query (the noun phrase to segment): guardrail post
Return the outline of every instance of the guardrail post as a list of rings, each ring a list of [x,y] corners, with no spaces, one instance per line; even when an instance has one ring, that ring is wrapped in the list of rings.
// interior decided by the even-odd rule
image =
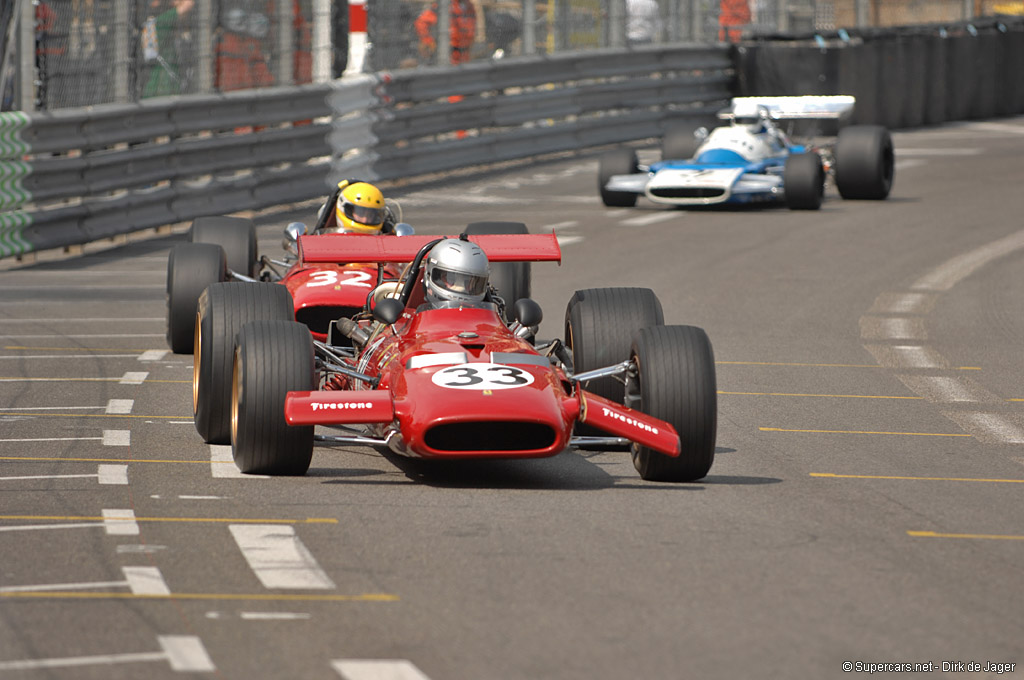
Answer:
[[[625,26],[627,18],[626,7],[626,0],[610,0],[609,33],[609,45],[614,48],[620,48],[626,46],[626,37]]]
[[[867,27],[870,23],[869,0],[856,0],[855,6],[856,22],[856,27]]]
[[[114,43],[113,66],[114,88],[113,92],[114,102],[119,103],[125,103],[131,100],[128,87],[129,83],[129,66],[130,62],[129,49],[130,20],[127,0],[120,0],[114,3]]]
[[[446,66],[451,64],[451,56],[452,50],[450,34],[451,28],[451,0],[439,0],[438,5],[436,50],[435,59],[436,63],[440,65]]]
[[[312,41],[313,77],[313,83],[322,83],[331,81],[332,56],[331,29],[331,0],[314,0],[312,9],[313,15]]]
[[[293,6],[291,0],[278,0],[276,7],[277,38],[276,42],[277,46],[275,82],[279,85],[293,85],[293,60],[294,36],[292,27],[293,15]]]
[[[522,49],[524,55],[534,55],[536,52],[536,27],[537,21],[536,0],[523,0],[523,7],[522,11],[523,23]]]
[[[197,85],[199,93],[208,93],[214,91],[214,53],[216,49],[213,38],[213,28],[216,19],[213,14],[212,0],[198,0],[195,10],[198,16],[197,27],[198,62],[197,71]]]
[[[35,36],[35,22],[34,3],[30,0],[20,0],[20,12],[16,20],[19,21],[18,39],[19,69],[20,80],[18,108],[23,111],[36,111],[35,93],[36,89],[36,82],[35,55],[36,51]]]

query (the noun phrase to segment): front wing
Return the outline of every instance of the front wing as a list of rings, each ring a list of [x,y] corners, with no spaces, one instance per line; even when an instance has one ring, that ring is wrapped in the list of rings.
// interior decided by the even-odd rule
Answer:
[[[671,205],[693,206],[781,200],[784,196],[782,175],[776,174],[746,172],[743,168],[703,168],[697,166],[690,168],[665,168],[653,173],[642,173],[612,176],[605,186],[606,190],[634,193],[644,196],[656,203]]]

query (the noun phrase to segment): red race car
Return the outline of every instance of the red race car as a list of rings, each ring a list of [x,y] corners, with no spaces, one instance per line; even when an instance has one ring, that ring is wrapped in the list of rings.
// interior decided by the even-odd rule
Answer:
[[[650,289],[607,288],[576,291],[566,310],[565,340],[540,341],[533,338],[542,315],[538,304],[525,297],[508,306],[491,283],[473,273],[533,261],[560,261],[561,253],[555,235],[489,234],[453,237],[302,236],[297,253],[303,267],[343,262],[375,266],[377,284],[359,313],[332,321],[326,341],[317,339],[289,313],[287,292],[272,284],[217,283],[206,290],[199,314],[211,317],[213,356],[231,357],[232,371],[216,374],[197,358],[194,385],[197,430],[210,442],[203,424],[219,419],[229,424],[234,461],[243,472],[300,475],[308,471],[315,441],[382,446],[402,455],[440,459],[549,457],[571,448],[628,447],[642,479],[664,481],[692,481],[705,477],[713,462],[717,419],[717,396],[712,348],[705,332],[697,327],[664,325],[661,304]],[[454,252],[470,269],[445,266],[447,251]],[[388,266],[407,262],[400,277],[389,281]],[[229,390],[230,403],[215,403],[209,396]],[[335,434],[316,434],[316,426],[335,428]]]

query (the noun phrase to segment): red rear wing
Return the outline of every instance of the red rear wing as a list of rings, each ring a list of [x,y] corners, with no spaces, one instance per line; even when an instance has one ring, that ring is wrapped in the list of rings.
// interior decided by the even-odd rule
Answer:
[[[441,237],[428,235],[388,236],[349,234],[304,235],[298,239],[298,252],[300,260],[305,263],[396,263],[411,262],[419,250],[428,243]],[[468,237],[483,249],[491,262],[528,261],[554,261],[560,263],[561,255],[559,244],[554,234],[496,234],[492,235],[475,235]]]

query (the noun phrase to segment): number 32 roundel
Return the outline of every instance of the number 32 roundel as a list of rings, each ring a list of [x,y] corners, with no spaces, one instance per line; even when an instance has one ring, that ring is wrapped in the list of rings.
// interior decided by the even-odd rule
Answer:
[[[509,389],[521,387],[531,384],[534,379],[533,375],[519,368],[511,366],[487,363],[468,363],[448,367],[432,375],[432,382],[440,387],[455,389],[486,390]]]

